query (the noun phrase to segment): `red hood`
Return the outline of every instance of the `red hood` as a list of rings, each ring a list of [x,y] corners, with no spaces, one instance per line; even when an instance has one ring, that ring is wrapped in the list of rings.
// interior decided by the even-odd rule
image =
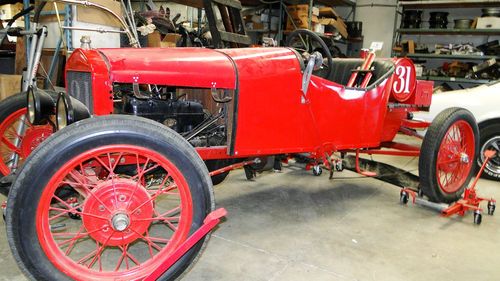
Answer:
[[[215,50],[202,48],[154,48],[132,49],[116,48],[118,49],[100,49],[86,50],[78,49],[74,51],[68,62],[66,70],[95,72],[96,65],[105,65],[109,72],[109,81],[114,82],[166,85],[205,88],[215,87],[221,89],[235,89],[237,84],[238,70],[243,67],[242,61],[253,61],[254,66],[252,76],[262,74],[267,64],[282,64],[287,61],[298,68],[298,62],[294,52],[284,48],[255,48]],[[239,72],[244,73],[251,74],[245,71]]]

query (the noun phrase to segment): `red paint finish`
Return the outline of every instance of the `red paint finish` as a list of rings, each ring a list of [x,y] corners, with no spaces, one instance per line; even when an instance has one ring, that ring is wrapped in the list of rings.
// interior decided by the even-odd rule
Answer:
[[[450,127],[443,138],[437,157],[436,174],[439,186],[443,192],[449,193],[453,193],[461,188],[468,176],[476,158],[475,152],[474,135],[472,128],[465,120],[459,120]]]
[[[416,81],[417,85],[415,93],[415,94],[410,97],[407,102],[411,104],[413,104],[419,107],[430,107],[432,99],[433,88],[434,84],[433,81],[428,81],[418,80]]]
[[[98,50],[88,50],[76,49],[69,58],[66,65],[66,74],[68,71],[91,72],[92,85],[93,103],[94,107],[93,111],[94,115],[107,115],[113,113],[113,105],[112,80],[110,80],[110,75],[107,63]],[[70,85],[66,85],[66,89],[68,92]]]
[[[153,271],[150,275],[143,279],[143,281],[153,281],[158,279],[162,275],[179,259],[188,251],[200,240],[212,230],[220,222],[221,218],[227,215],[227,211],[223,208],[220,208],[207,215],[202,226],[196,231],[178,248],[172,254],[168,259]]]
[[[419,108],[387,108],[392,91],[415,93],[414,67],[409,60],[395,60],[396,67],[400,66],[400,72],[389,76],[372,89],[347,89],[343,86],[316,76],[312,77],[308,91],[305,95],[301,92],[302,70],[296,52],[286,48],[250,48],[214,50],[195,48],[147,48],[143,49],[122,49],[76,50],[68,62],[68,70],[93,72],[94,111],[96,115],[107,114],[113,109],[109,93],[112,84],[116,82],[209,88],[213,87],[237,90],[233,145],[235,155],[228,155],[227,147],[203,148],[197,149],[203,159],[217,159],[235,157],[307,152],[320,155],[325,151],[329,151],[379,147],[381,142],[391,141],[401,127],[408,111],[414,111]],[[404,97],[407,105],[411,97]]]
[[[415,68],[411,60],[407,58],[401,58],[397,59],[394,59],[395,64],[394,79],[392,90],[391,100],[399,102],[405,102],[413,96],[416,86],[416,73]]]
[[[11,157],[16,154],[18,158],[18,168],[36,147],[53,133],[52,125],[43,125],[35,126],[28,122],[26,118],[24,119],[25,127],[24,133],[20,137],[17,133],[17,128],[21,121],[23,122],[21,118],[26,115],[27,111],[26,107],[18,110],[10,115],[0,123],[0,150],[2,153],[0,164],[0,173],[3,175],[7,175],[12,171],[7,164],[11,161]],[[20,138],[20,142],[17,147],[15,144],[15,138]]]
[[[223,54],[215,50],[200,48],[144,48],[140,49],[99,49],[111,65],[110,73],[112,82],[134,82],[140,84],[153,84],[190,87],[205,88],[211,88],[214,86],[219,89],[235,89],[236,82],[235,69],[229,58]]]

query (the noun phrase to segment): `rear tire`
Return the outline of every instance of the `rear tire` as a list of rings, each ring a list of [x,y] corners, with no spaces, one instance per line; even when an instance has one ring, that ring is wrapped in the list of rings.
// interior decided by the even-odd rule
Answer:
[[[485,158],[484,153],[487,149],[492,149],[497,150],[497,153],[492,159],[490,159],[483,172],[482,177],[488,179],[493,180],[500,181],[500,150],[496,149],[500,146],[500,124],[493,124],[480,129],[480,154],[478,155],[477,164],[479,169],[483,163]]]
[[[130,116],[107,116],[88,119],[76,123],[54,134],[31,154],[19,172],[9,194],[7,209],[7,238],[15,259],[23,272],[32,280],[120,280],[141,279],[149,274],[202,225],[204,219],[214,208],[212,185],[205,165],[191,145],[175,132],[156,122],[142,118]],[[197,257],[208,237],[207,235],[174,264],[159,280],[171,280],[182,274]],[[70,211],[80,213],[82,220],[65,219],[64,213],[70,213],[67,206],[58,197],[57,190],[69,186],[78,191],[80,212],[77,208]],[[132,161],[139,171],[136,177],[121,173],[114,168],[121,165],[130,165]],[[61,236],[76,239],[68,255],[68,247]],[[87,235],[83,239],[73,234],[79,229]],[[92,255],[82,262],[79,255]],[[99,254],[96,245],[104,247]],[[101,261],[104,269],[100,272]],[[134,259],[142,265],[137,266]],[[54,229],[62,225],[63,229]],[[90,242],[91,248],[84,241]]]
[[[419,161],[419,167],[420,187],[422,191],[431,201],[441,203],[450,203],[458,200],[471,179],[474,171],[474,164],[476,160],[479,143],[479,133],[476,121],[473,115],[467,110],[460,108],[449,108],[438,114],[428,129],[422,144]]]
[[[211,172],[230,165],[234,162],[233,161],[224,159],[218,159],[214,160],[209,160],[205,161],[205,163],[209,172]],[[226,179],[229,174],[230,171],[227,171],[220,174],[213,176],[211,176],[212,183],[214,186],[220,184]]]

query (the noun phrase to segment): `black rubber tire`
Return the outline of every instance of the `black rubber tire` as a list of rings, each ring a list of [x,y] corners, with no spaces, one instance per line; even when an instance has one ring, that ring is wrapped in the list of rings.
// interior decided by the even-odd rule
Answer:
[[[227,166],[232,164],[233,163],[225,159],[218,159],[216,160],[209,160],[205,161],[206,166],[209,172],[215,171],[216,170]],[[230,171],[228,171],[211,177],[212,183],[214,186],[219,184],[223,182],[227,177],[229,175]]]
[[[474,224],[479,225],[481,224],[482,220],[482,214],[480,213],[474,213],[473,218],[473,220]]]
[[[493,124],[480,129],[480,151],[485,144],[490,140],[495,137],[500,137],[500,124]],[[500,173],[493,171],[486,166],[481,177],[492,180],[500,181]],[[490,164],[493,160],[495,165],[500,167],[500,151],[498,151],[496,156],[492,159],[490,159]],[[481,159],[482,155],[479,155],[477,161],[478,169],[481,167],[482,163]]]
[[[446,193],[442,191],[439,185],[436,173],[437,159],[440,146],[443,139],[448,130],[453,124],[459,120],[464,120],[471,126],[475,139],[475,152],[473,156],[469,156],[471,161],[475,161],[478,154],[479,142],[479,130],[474,116],[466,109],[454,107],[444,110],[438,114],[429,127],[422,143],[419,160],[419,168],[420,188],[424,194],[428,197],[430,201],[441,203],[450,203],[459,199],[473,176],[475,169],[472,167],[463,185],[455,193]]]
[[[318,168],[318,170],[315,170],[314,165],[312,168],[313,175],[315,176],[319,176],[322,174],[322,170],[323,171],[321,167]]]
[[[205,217],[215,208],[212,186],[206,167],[200,157],[189,143],[174,131],[154,121],[139,117],[118,115],[86,119],[76,123],[52,135],[29,156],[13,184],[8,198],[7,213],[7,235],[9,244],[15,259],[24,274],[32,280],[70,280],[70,278],[58,270],[47,258],[40,245],[36,232],[35,215],[43,189],[53,174],[68,160],[89,149],[108,144],[128,144],[146,147],[152,149],[161,154],[179,168],[188,184],[193,202],[193,220],[190,231],[191,234],[201,226]],[[210,236],[206,236],[173,265],[159,280],[171,280],[182,274],[194,261]]]
[[[409,200],[409,196],[407,192],[405,191],[401,191],[400,194],[400,204],[405,205],[407,204]]]
[[[0,122],[1,122],[17,111],[21,109],[26,107],[26,94],[24,93],[17,93],[1,101],[0,102]],[[0,171],[0,176],[7,176],[2,173]]]

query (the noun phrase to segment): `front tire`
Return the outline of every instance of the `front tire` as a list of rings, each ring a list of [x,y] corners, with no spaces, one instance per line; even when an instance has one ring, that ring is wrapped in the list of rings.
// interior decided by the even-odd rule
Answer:
[[[18,265],[27,276],[35,280],[134,280],[141,279],[148,275],[163,262],[195,231],[201,226],[206,215],[214,209],[212,186],[206,167],[191,145],[175,132],[153,121],[131,116],[107,116],[83,120],[56,133],[32,153],[20,170],[9,194],[7,210],[7,233],[9,244]],[[170,280],[182,274],[198,255],[207,237],[193,247],[162,276],[159,280]],[[69,187],[75,191],[71,205],[62,195],[61,189]],[[117,169],[121,164],[136,167],[136,174],[122,173]],[[70,213],[81,215],[81,220],[73,220],[68,217]]]
[[[420,187],[422,191],[431,201],[436,202],[450,203],[458,200],[471,179],[474,171],[474,164],[477,154],[479,143],[477,123],[473,115],[467,110],[460,108],[450,108],[439,113],[429,127],[422,143],[419,161],[419,167]]]
[[[500,124],[493,124],[480,129],[480,152],[477,163],[480,168],[485,159],[484,152],[487,150],[493,150],[497,151],[496,155],[487,163],[482,176],[484,178],[493,180],[500,181]]]

